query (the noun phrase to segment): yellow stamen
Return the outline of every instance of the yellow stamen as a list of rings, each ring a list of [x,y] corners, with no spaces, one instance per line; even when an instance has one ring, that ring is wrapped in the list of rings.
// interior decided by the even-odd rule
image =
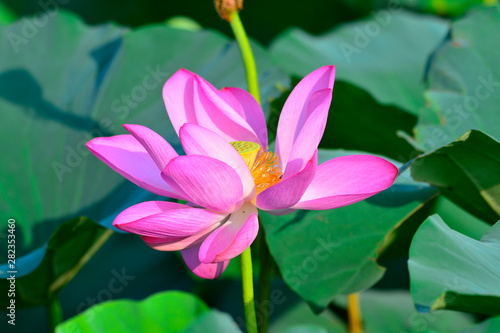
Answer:
[[[250,169],[256,186],[256,194],[258,194],[269,187],[279,182],[283,174],[280,167],[278,166],[279,160],[278,156],[271,152],[260,149],[256,159],[253,165]]]
[[[257,143],[241,141],[231,142],[231,144],[242,156],[250,169],[256,188],[256,195],[280,181],[283,174],[279,165],[279,159],[277,155],[261,148]]]

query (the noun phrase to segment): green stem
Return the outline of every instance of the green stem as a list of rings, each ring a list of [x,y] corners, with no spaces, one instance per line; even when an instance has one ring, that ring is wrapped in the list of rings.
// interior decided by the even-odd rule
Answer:
[[[252,50],[247,36],[237,10],[231,16],[230,24],[234,34],[240,50],[244,64],[247,78],[248,90],[260,105],[261,104],[258,82],[257,70]],[[247,331],[247,333],[257,333],[257,324],[254,300],[253,280],[251,250],[249,246],[240,256],[241,262],[243,293],[243,298]]]
[[[248,87],[249,91],[260,105],[260,98],[256,65],[249,41],[239,15],[236,10],[231,17],[231,21],[230,24],[240,49],[246,72]]]
[[[272,270],[273,266],[273,262],[269,252],[265,237],[265,235],[261,224],[261,232],[259,235],[259,248],[261,252],[261,264],[259,278],[259,282],[257,299],[257,303],[259,306],[260,311],[262,311],[262,322],[259,326],[259,333],[268,333],[269,311],[270,283]]]
[[[243,297],[245,317],[247,333],[257,333],[257,325],[254,298],[253,283],[252,262],[250,246],[240,255],[242,276]]]
[[[49,332],[53,333],[54,332],[57,325],[61,323],[63,318],[62,313],[62,309],[57,295],[53,295],[50,299],[48,304],[47,305],[48,316],[49,328]]]

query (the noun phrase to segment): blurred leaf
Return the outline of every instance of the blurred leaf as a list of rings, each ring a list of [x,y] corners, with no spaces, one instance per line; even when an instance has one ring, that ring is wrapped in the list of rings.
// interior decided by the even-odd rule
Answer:
[[[120,125],[124,123],[142,124],[155,130],[165,137],[175,148],[180,149],[179,141],[169,122],[161,94],[163,83],[182,66],[202,75],[216,86],[246,86],[244,69],[237,46],[226,37],[213,31],[192,32],[168,27],[164,24],[151,25],[132,32],[112,25],[89,27],[73,15],[58,11],[47,13],[52,16],[42,28],[37,28],[35,19],[23,19],[10,26],[0,26],[0,33],[8,38],[0,52],[2,59],[0,66],[0,108],[4,114],[0,129],[3,135],[14,139],[1,141],[2,157],[0,211],[3,219],[16,218],[16,253],[20,261],[18,277],[27,274],[34,269],[44,255],[43,246],[56,228],[64,221],[77,216],[87,216],[109,227],[117,214],[130,205],[156,197],[126,180],[92,155],[85,147],[85,143],[94,137],[125,133]],[[288,79],[273,63],[261,46],[254,45],[264,102],[277,92],[274,84],[288,85]],[[6,223],[0,227],[2,244],[4,248]],[[32,35],[26,36],[27,26],[36,27]],[[26,253],[31,253],[29,259],[21,260]],[[0,270],[7,271],[4,264]]]
[[[416,140],[424,152],[435,149],[457,139],[464,133],[472,129],[480,130],[500,140],[500,131],[498,109],[500,102],[500,69],[497,62],[500,57],[500,50],[497,46],[500,42],[500,35],[495,33],[487,33],[500,30],[500,6],[474,9],[463,18],[453,23],[449,39],[438,49],[433,57],[428,75],[429,89],[424,93],[427,101],[426,107],[421,109],[418,124],[415,130],[416,134]]]
[[[184,333],[240,333],[242,332],[237,325],[233,320],[230,315],[216,310],[211,310],[203,314],[198,318],[186,329],[181,332]]]
[[[473,130],[464,135],[458,140],[435,151],[417,158],[411,167],[411,174],[415,180],[429,183],[439,187],[442,192],[458,205],[491,224],[497,221],[500,215],[500,161],[500,142],[481,132]]]
[[[113,231],[105,228],[87,218],[82,217],[68,221],[59,226],[50,239],[44,252],[43,260],[34,271],[25,276],[15,278],[16,304],[16,309],[46,305],[51,297],[55,296],[62,289],[100,248],[111,235]],[[10,299],[6,293],[1,293],[0,300],[1,307],[9,306]],[[10,280],[0,278],[0,285],[3,290],[9,290]],[[10,267],[7,272],[1,272],[10,276],[8,272],[17,270],[18,261],[14,267]]]
[[[401,3],[405,7],[420,11],[423,11],[429,13],[450,16],[458,16],[463,14],[473,7],[489,1],[490,0],[463,0],[459,1],[453,0],[402,0]]]
[[[326,311],[320,314],[315,314],[307,304],[303,302],[296,302],[277,317],[270,317],[273,319],[270,324],[269,329],[271,333],[291,333],[310,332],[305,329],[313,330],[311,332],[343,333],[347,332],[345,323],[339,318],[330,312]],[[324,331],[319,330],[321,327]]]
[[[339,318],[331,312],[325,311],[320,314],[315,314],[307,304],[303,302],[296,302],[278,317],[271,321],[269,328],[271,333],[293,333],[307,332],[306,329],[312,330],[311,332],[316,333],[315,328],[318,332],[324,332],[320,330],[320,328],[329,333],[346,333],[347,331],[345,323]],[[304,331],[299,330],[304,328]]]
[[[439,215],[433,215],[427,219],[417,232],[411,244],[409,266],[412,296],[416,307],[420,312],[426,312],[442,308],[465,311],[475,312],[488,315],[496,315],[500,314],[500,256],[500,223],[497,223],[478,241],[463,235],[449,228]]]
[[[298,325],[296,326],[290,327],[284,330],[280,331],[280,333],[328,333],[330,332],[326,329],[319,326],[313,325]],[[343,330],[341,331],[337,331],[340,332],[344,332]]]
[[[0,1],[0,24],[9,24],[15,21],[17,17],[17,15],[6,5],[5,5],[3,1]]]
[[[444,37],[448,30],[446,21],[433,17],[413,14],[393,6],[393,9],[386,9],[374,14],[372,18],[343,25],[319,37],[310,35],[300,29],[292,29],[275,38],[270,51],[288,73],[302,77],[320,66],[336,64],[336,78],[353,84],[365,90],[380,103],[395,105],[415,115],[424,102],[423,94],[424,88],[423,80],[427,59]]]
[[[416,183],[405,174],[389,189],[371,198],[353,205],[325,211],[299,211],[283,216],[275,216],[265,213],[260,214],[266,233],[267,241],[271,252],[287,285],[309,303],[322,309],[337,295],[344,295],[368,288],[378,281],[384,273],[384,268],[379,266],[376,261],[378,253],[388,234],[395,228],[421,209],[425,203],[436,193],[434,189],[424,184]],[[321,150],[318,157],[321,162],[338,156],[356,153],[349,152]]]
[[[82,332],[124,332],[167,332],[172,333],[197,332],[189,327],[196,321],[201,319],[200,324],[224,325],[228,320],[218,313],[211,312],[207,306],[196,296],[182,292],[169,291],[155,294],[142,301],[123,300],[106,302],[95,306],[57,326],[56,333],[73,332],[77,328]],[[209,329],[204,332],[225,332],[223,331],[214,331]],[[235,330],[227,332],[238,332]],[[210,328],[205,325],[205,329]]]
[[[473,327],[473,328],[462,331],[461,333],[496,333],[500,331],[500,317],[497,316],[489,319]]]
[[[190,31],[201,31],[203,28],[199,23],[192,19],[188,17],[184,16],[175,16],[166,20],[166,24],[171,27],[174,28]]]

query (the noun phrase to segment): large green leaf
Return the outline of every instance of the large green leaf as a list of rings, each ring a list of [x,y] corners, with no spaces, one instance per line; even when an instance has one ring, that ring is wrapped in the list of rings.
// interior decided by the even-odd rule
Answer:
[[[218,87],[246,85],[244,69],[237,46],[226,37],[213,31],[194,32],[171,28],[163,24],[153,25],[133,31],[111,25],[89,27],[73,15],[58,11],[41,27],[38,19],[24,19],[10,26],[0,26],[0,33],[6,37],[0,49],[0,107],[3,119],[0,128],[4,137],[12,139],[0,141],[2,169],[0,173],[0,212],[3,220],[13,217],[17,222],[17,256],[33,252],[29,265],[19,266],[19,275],[27,274],[40,262],[44,251],[43,247],[52,233],[63,221],[78,216],[88,216],[107,226],[119,212],[132,204],[154,197],[117,174],[92,155],[83,144],[93,137],[126,132],[119,126],[124,123],[137,123],[153,128],[179,149],[179,141],[168,120],[161,94],[162,84],[179,68],[184,67],[201,75]],[[275,84],[287,85],[288,79],[273,63],[261,47],[254,46],[264,102],[275,93]],[[27,26],[34,28],[32,36],[26,34]],[[0,230],[4,239],[6,224],[1,225]]]
[[[45,249],[45,255],[42,261],[34,271],[27,275],[20,277],[8,272],[12,271],[16,272],[18,266],[22,264],[18,260],[14,262],[9,262],[8,271],[3,273],[10,277],[15,276],[15,305],[17,309],[47,305],[50,299],[56,295],[75,275],[100,248],[111,235],[113,231],[105,228],[87,218],[77,218],[66,222],[59,226],[50,239]],[[6,292],[0,295],[0,305],[4,307],[8,306],[11,298]],[[0,287],[8,291],[12,280],[0,279]]]
[[[389,236],[389,240],[383,248],[380,255],[380,259],[381,263],[390,262],[393,260],[405,260],[405,267],[411,242],[416,232],[426,218],[433,214],[439,214],[446,222],[450,228],[475,239],[480,239],[492,225],[476,217],[457,205],[442,194],[435,197],[429,205],[415,214],[402,225],[393,231],[393,233]],[[392,278],[390,281],[385,281],[392,287],[394,286]],[[401,277],[395,275],[393,278],[401,282]],[[402,282],[406,285],[406,279]],[[405,269],[405,275],[407,275],[407,270]]]
[[[491,225],[469,213],[443,195],[439,195],[436,201],[432,211],[429,215],[438,214],[447,224],[450,228],[471,238],[479,240],[487,231],[491,226]]]
[[[435,151],[417,158],[411,167],[411,172],[414,179],[432,184],[439,187],[443,193],[460,206],[486,221],[493,223],[499,219],[500,213],[500,143],[493,138],[481,132],[473,130],[464,135],[458,140]]]
[[[400,8],[396,10],[384,10],[375,14],[372,18],[344,25],[318,37],[297,29],[290,30],[277,37],[271,47],[272,53],[287,72],[302,77],[322,65],[336,64],[336,78],[358,86],[369,92],[375,99],[384,104],[393,104],[415,114],[424,103],[423,93],[424,89],[423,80],[427,59],[444,37],[448,29],[445,21],[434,17],[412,14]]]
[[[498,126],[498,106],[500,102],[500,69],[497,62],[500,57],[500,50],[497,46],[500,42],[500,36],[496,34],[484,33],[500,30],[500,6],[494,6],[475,9],[469,13],[463,18],[453,23],[449,39],[438,49],[433,57],[428,75],[429,89],[424,93],[427,101],[426,107],[421,110],[419,117],[419,122],[416,128],[416,139],[422,150],[426,151],[438,148],[458,138],[464,133],[472,129],[480,130],[500,140],[500,126]]]
[[[498,282],[500,278],[500,223],[496,223],[479,241],[468,237],[449,228],[439,215],[433,215],[426,220],[417,232],[411,244],[409,265],[412,297],[417,309],[422,312],[426,312],[442,308],[474,312],[490,315],[500,315],[500,286]]]
[[[376,261],[379,250],[390,232],[419,210],[423,205],[435,192],[434,188],[414,182],[406,175],[399,178],[391,188],[369,199],[350,206],[324,211],[299,211],[283,216],[275,216],[264,213],[261,216],[270,250],[277,263],[285,282],[306,301],[321,308],[325,307],[336,295],[353,293],[368,288],[378,281],[384,273],[384,268],[379,266]],[[320,162],[347,153],[340,151],[323,151],[318,154]]]
[[[64,221],[78,216],[91,215],[99,222],[111,212],[99,207],[94,207],[94,214],[89,214],[92,207],[106,200],[114,204],[113,209],[120,208],[120,201],[130,201],[130,189],[135,196],[139,194],[133,187],[125,185],[120,188],[122,182],[119,177],[111,174],[106,178],[99,180],[105,167],[92,157],[84,145],[93,135],[109,135],[110,131],[102,128],[98,121],[92,120],[89,116],[92,110],[92,102],[107,64],[112,58],[101,56],[92,57],[91,52],[120,38],[124,30],[112,25],[89,29],[81,21],[70,15],[60,14],[48,21],[42,29],[34,25],[35,19],[23,19],[10,26],[0,26],[1,35],[5,37],[0,52],[2,59],[0,66],[0,107],[3,119],[0,125],[2,133],[7,140],[1,140],[2,157],[0,210],[3,220],[8,216],[16,219],[16,253],[18,257],[44,245],[54,230]],[[32,35],[26,35],[27,26],[36,28]],[[20,275],[28,273],[20,268]],[[99,186],[94,185],[97,176]],[[5,224],[0,229],[4,232]]]
[[[142,332],[167,332],[171,333],[206,332],[212,333],[240,332],[230,317],[217,311],[212,311],[197,297],[188,293],[171,291],[156,294],[140,302],[127,300],[112,301],[97,305],[57,326],[56,333],[74,332],[77,327],[80,332]]]

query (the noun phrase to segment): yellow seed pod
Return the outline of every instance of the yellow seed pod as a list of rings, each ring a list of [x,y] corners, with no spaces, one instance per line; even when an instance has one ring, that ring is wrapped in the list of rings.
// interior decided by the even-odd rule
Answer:
[[[256,143],[252,142],[242,141],[237,141],[233,142],[229,142],[240,154],[244,159],[247,165],[250,167],[252,166],[255,160],[260,149],[260,145]]]

